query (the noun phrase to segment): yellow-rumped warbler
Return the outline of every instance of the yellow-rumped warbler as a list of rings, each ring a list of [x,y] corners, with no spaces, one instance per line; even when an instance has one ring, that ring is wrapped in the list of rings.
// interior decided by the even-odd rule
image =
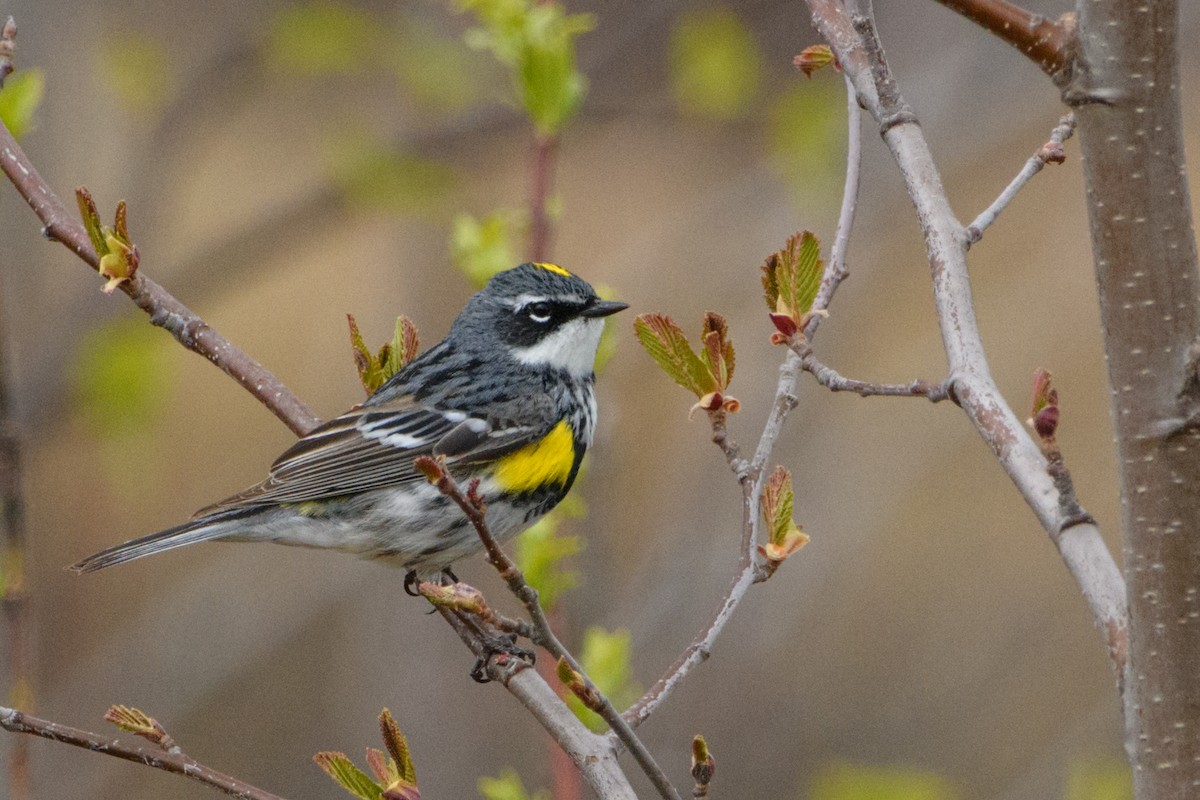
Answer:
[[[594,360],[605,317],[628,307],[624,303],[600,300],[589,283],[553,264],[528,263],[498,274],[470,299],[443,340],[400,370],[362,404],[303,437],[275,461],[265,481],[201,511],[187,523],[104,550],[70,567],[76,572],[89,572],[193,543],[212,540],[265,541],[343,551],[391,562],[422,577],[432,577],[482,547],[467,518],[412,465],[419,455],[444,455],[449,473],[460,481],[478,478],[489,527],[499,540],[524,530],[563,499],[575,479],[595,427]]]

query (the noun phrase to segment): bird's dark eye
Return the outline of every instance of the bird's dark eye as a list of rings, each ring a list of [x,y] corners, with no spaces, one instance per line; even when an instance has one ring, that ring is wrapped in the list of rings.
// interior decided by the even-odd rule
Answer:
[[[552,307],[548,302],[538,301],[526,305],[523,310],[530,320],[536,323],[543,324],[550,320],[552,313]]]

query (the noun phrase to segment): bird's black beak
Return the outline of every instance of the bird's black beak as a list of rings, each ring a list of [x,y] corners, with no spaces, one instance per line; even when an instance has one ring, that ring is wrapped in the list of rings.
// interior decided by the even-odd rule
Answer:
[[[605,317],[623,310],[630,306],[626,303],[615,301],[608,301],[598,300],[591,305],[587,307],[580,312],[580,316],[591,318],[596,318]]]

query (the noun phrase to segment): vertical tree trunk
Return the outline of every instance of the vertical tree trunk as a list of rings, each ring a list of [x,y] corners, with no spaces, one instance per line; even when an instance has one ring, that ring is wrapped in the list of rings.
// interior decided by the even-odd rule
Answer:
[[[1200,797],[1200,380],[1197,376],[1200,326],[1200,283],[1182,141],[1177,61],[1178,11],[1175,0],[1078,0],[1078,65],[1064,96],[1077,110],[1120,467],[1126,581],[1130,608],[1130,643],[1124,699],[1129,751],[1138,800]]]

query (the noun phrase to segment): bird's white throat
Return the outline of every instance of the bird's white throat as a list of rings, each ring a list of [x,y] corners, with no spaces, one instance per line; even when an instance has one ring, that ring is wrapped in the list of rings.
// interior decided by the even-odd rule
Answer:
[[[579,317],[568,321],[533,345],[514,349],[514,356],[519,362],[530,365],[545,366],[565,370],[574,377],[582,378],[592,373],[597,349],[604,325],[604,319]]]

